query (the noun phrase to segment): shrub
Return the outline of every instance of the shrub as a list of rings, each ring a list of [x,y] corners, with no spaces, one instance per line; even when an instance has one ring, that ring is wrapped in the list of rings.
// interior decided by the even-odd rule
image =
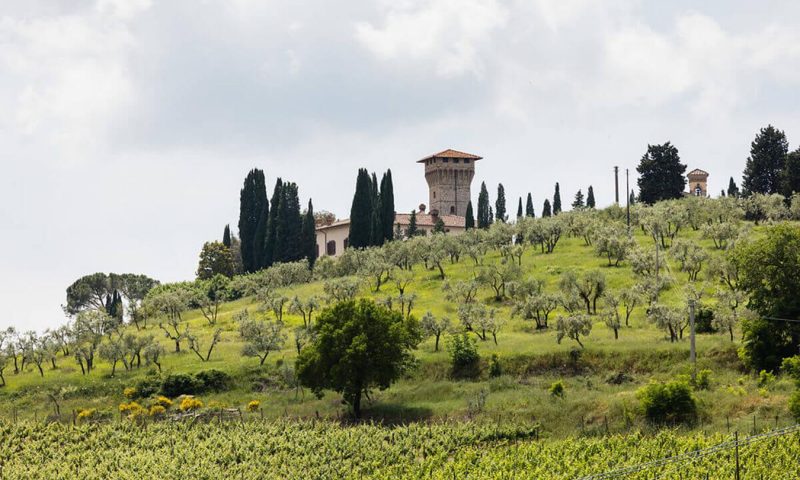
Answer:
[[[695,329],[696,333],[717,333],[718,330],[714,327],[714,311],[708,308],[701,307],[697,310],[695,321]]]
[[[189,396],[183,398],[181,402],[179,407],[181,411],[191,411],[199,409],[203,407],[203,402],[199,399]]]
[[[143,408],[136,402],[132,402],[127,403],[123,403],[119,405],[119,412],[125,414],[131,414]]]
[[[711,370],[707,369],[703,369],[698,372],[694,381],[694,385],[697,389],[706,390],[710,389],[711,378],[711,374],[712,374]]]
[[[793,393],[789,400],[788,407],[790,412],[796,421],[800,422],[800,390]]]
[[[232,380],[229,374],[219,370],[212,369],[199,372],[195,376],[200,391],[211,391],[216,392],[228,390]]]
[[[166,412],[166,408],[164,406],[160,405],[154,405],[150,407],[149,411],[149,415],[152,417],[161,417],[165,416]]]
[[[652,383],[639,390],[637,394],[646,417],[650,422],[671,424],[684,423],[693,423],[697,417],[697,406],[689,385],[684,382],[673,381],[666,383]]]
[[[448,347],[451,359],[451,375],[456,378],[476,378],[480,373],[480,356],[477,350],[476,341],[466,333],[451,335]]]
[[[136,398],[142,398],[149,397],[157,393],[161,387],[161,379],[156,375],[149,375],[144,378],[138,380],[134,386],[136,390]]]
[[[128,387],[123,390],[123,394],[126,398],[131,399],[137,398],[138,394],[138,392],[136,388],[132,387]]]
[[[97,416],[97,410],[93,408],[87,409],[80,409],[77,414],[77,419],[79,422],[91,420]]]
[[[159,396],[154,400],[154,405],[160,406],[164,408],[165,409],[169,409],[173,404],[173,402],[168,398],[164,396]]]
[[[190,395],[201,392],[202,387],[201,383],[193,376],[186,374],[173,374],[165,377],[161,384],[160,391],[164,396],[174,398],[183,395]]]
[[[774,382],[775,378],[774,374],[765,370],[761,370],[759,373],[759,377],[758,386],[762,388],[766,388],[770,386]]]
[[[246,410],[249,412],[254,412],[259,410],[260,408],[260,401],[258,400],[251,400],[247,405]]]
[[[491,377],[499,377],[502,373],[502,368],[497,354],[492,354],[489,361],[489,373]]]
[[[564,398],[565,392],[565,388],[563,382],[560,380],[555,382],[550,386],[548,390],[551,396],[554,397]]]

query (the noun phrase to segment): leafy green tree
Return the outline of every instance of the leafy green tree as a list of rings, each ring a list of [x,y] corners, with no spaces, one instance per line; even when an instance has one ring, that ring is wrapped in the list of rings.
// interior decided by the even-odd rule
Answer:
[[[272,209],[263,218],[259,226],[260,235],[263,240],[258,246],[261,252],[259,268],[265,268],[271,266],[275,260],[276,245],[278,241],[278,218],[280,202],[284,195],[283,190],[284,183],[282,179],[278,178],[274,187],[270,204]]]
[[[600,270],[592,270],[578,275],[575,271],[570,270],[563,273],[559,283],[560,289],[564,292],[573,292],[577,294],[585,304],[587,314],[597,314],[597,300],[602,297],[606,289],[606,283],[605,276]]]
[[[552,206],[552,213],[554,216],[559,214],[562,210],[562,205],[560,193],[560,186],[558,181],[555,186],[554,196]]]
[[[576,194],[574,200],[572,204],[572,208],[576,210],[579,210],[585,207],[584,198],[584,196],[581,190],[579,189]]]
[[[785,167],[782,173],[782,194],[788,199],[792,197],[795,193],[800,193],[800,148],[786,155]]]
[[[770,124],[760,130],[751,144],[750,155],[747,160],[744,172],[742,185],[745,195],[750,195],[755,193],[768,194],[780,193],[781,189],[781,178],[784,170],[788,148],[788,141],[784,132],[777,129]]]
[[[475,218],[474,216],[472,202],[469,200],[466,211],[465,224],[465,229],[469,230],[475,228]]]
[[[187,328],[186,336],[189,345],[189,349],[196,354],[201,361],[205,362],[209,361],[214,348],[221,340],[222,329],[218,328],[214,330],[208,342],[208,350],[205,349],[205,341],[199,336],[188,330]],[[205,355],[201,350],[206,350]]]
[[[735,198],[739,197],[740,192],[738,187],[733,178],[734,177],[730,177],[729,181],[729,185],[727,189],[727,196],[730,197]]]
[[[303,217],[301,232],[302,249],[301,258],[304,257],[308,259],[310,268],[313,268],[315,262],[317,257],[316,232],[316,228],[313,205],[311,199],[309,199],[307,209]]]
[[[449,318],[445,317],[437,318],[429,311],[421,318],[420,326],[424,335],[428,337],[433,336],[435,339],[435,352],[439,351],[440,336],[449,330],[451,322]]]
[[[535,217],[534,207],[533,205],[532,196],[530,192],[527,195],[526,206],[525,215],[532,218]]]
[[[669,141],[661,145],[648,145],[647,151],[642,157],[636,171],[640,174],[638,181],[640,201],[647,204],[652,204],[660,200],[677,199],[682,197],[686,182],[685,176],[686,166],[680,162],[678,150]]]
[[[395,218],[395,207],[392,174],[391,170],[387,170],[383,176],[381,182],[379,195],[381,200],[381,219],[383,226],[383,237],[384,241],[390,241],[394,239],[393,227]]]
[[[209,279],[217,275],[222,275],[226,277],[233,277],[233,263],[229,248],[220,242],[205,242],[201,251],[197,272],[197,278],[201,280]]]
[[[240,193],[240,215],[238,224],[244,270],[249,273],[259,270],[261,255],[261,251],[258,247],[263,239],[258,235],[259,223],[262,222],[269,208],[266,195],[265,179],[263,171],[258,169],[252,169],[244,180],[244,185]]]
[[[450,354],[451,362],[451,376],[455,378],[477,378],[480,374],[480,355],[477,349],[477,342],[465,332],[458,334],[453,334],[450,338],[447,346]]]
[[[477,227],[483,229],[487,229],[491,223],[490,216],[489,196],[486,187],[485,182],[482,182],[478,200],[477,221]]]
[[[373,188],[370,176],[366,169],[360,169],[357,177],[355,193],[353,199],[350,216],[349,245],[354,248],[364,248],[370,245],[370,239],[373,208]]]
[[[586,207],[590,208],[594,208],[596,207],[596,203],[593,188],[594,187],[590,185],[588,188],[587,196],[586,201]]]
[[[778,368],[782,360],[797,353],[800,343],[800,324],[766,319],[765,317],[787,319],[800,318],[800,277],[797,273],[800,269],[800,227],[790,224],[780,224],[768,228],[766,235],[752,242],[737,245],[731,258],[738,270],[738,287],[749,295],[749,308],[757,313],[761,318],[742,321],[743,338],[742,355],[746,364],[757,370],[774,370]]]
[[[506,200],[504,186],[500,182],[497,189],[497,196],[495,204],[495,218],[500,222],[504,222],[508,219],[506,212]]]
[[[301,351],[297,359],[297,372],[302,384],[310,388],[320,398],[324,389],[330,389],[340,393],[351,407],[356,418],[360,418],[362,396],[368,395],[373,388],[386,389],[404,373],[414,360],[411,352],[419,343],[420,335],[417,323],[413,318],[406,319],[399,313],[377,305],[372,301],[364,299],[357,301],[342,302],[324,310],[317,316],[317,337]]]
[[[583,349],[585,347],[580,338],[585,337],[591,333],[592,327],[592,323],[591,318],[587,315],[579,314],[565,317],[559,317],[557,321],[557,341],[559,345],[564,338],[568,338],[575,341]]]
[[[230,298],[230,279],[224,275],[218,274],[206,280],[196,282],[194,296],[191,302],[200,307],[201,312],[211,326],[216,324],[219,308],[222,304]]]
[[[243,350],[243,355],[250,357],[258,357],[260,366],[264,364],[269,354],[274,351],[280,351],[283,347],[287,338],[282,322],[261,320],[251,318],[246,309],[237,316],[239,324],[239,333],[241,338],[245,343]]]
[[[542,217],[550,217],[552,216],[550,200],[546,199],[544,201],[542,212]]]
[[[64,308],[65,312],[71,315],[74,315],[86,310],[93,309],[101,310],[105,312],[107,296],[112,292],[109,276],[104,273],[100,272],[81,277],[68,287],[66,292],[67,302]]]

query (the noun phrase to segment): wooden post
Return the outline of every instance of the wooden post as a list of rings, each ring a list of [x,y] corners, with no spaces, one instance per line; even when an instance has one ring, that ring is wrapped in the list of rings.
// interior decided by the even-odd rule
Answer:
[[[735,474],[735,480],[740,480],[740,472],[739,451],[739,447],[738,432],[739,431],[735,432],[735,461],[736,465]]]
[[[692,364],[692,381],[695,382],[696,380],[697,371],[695,331],[695,300],[690,298],[689,303],[690,329],[690,361]]]

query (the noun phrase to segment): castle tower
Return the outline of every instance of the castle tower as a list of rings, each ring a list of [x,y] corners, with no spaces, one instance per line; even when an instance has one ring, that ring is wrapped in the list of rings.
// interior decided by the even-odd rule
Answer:
[[[483,158],[482,157],[449,149],[421,159],[417,163],[425,164],[425,175],[429,188],[429,198],[430,214],[435,212],[441,215],[454,215],[465,217],[468,203],[471,198],[471,185],[475,172],[474,162]]]
[[[699,169],[695,169],[687,174],[688,182],[689,194],[693,196],[708,197],[707,186],[707,181],[709,173]]]

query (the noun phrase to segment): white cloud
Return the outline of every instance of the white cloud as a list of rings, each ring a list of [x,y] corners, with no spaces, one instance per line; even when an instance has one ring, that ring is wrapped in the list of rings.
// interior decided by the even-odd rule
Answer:
[[[122,19],[129,19],[134,17],[152,6],[152,0],[98,0],[95,7],[100,14],[108,15]]]
[[[508,10],[495,0],[422,0],[389,5],[382,28],[366,22],[356,23],[356,37],[362,45],[382,60],[401,63],[407,60],[433,65],[439,75],[446,77],[469,73],[481,75],[484,65],[481,55],[481,47],[492,35],[493,31],[507,23]]]

